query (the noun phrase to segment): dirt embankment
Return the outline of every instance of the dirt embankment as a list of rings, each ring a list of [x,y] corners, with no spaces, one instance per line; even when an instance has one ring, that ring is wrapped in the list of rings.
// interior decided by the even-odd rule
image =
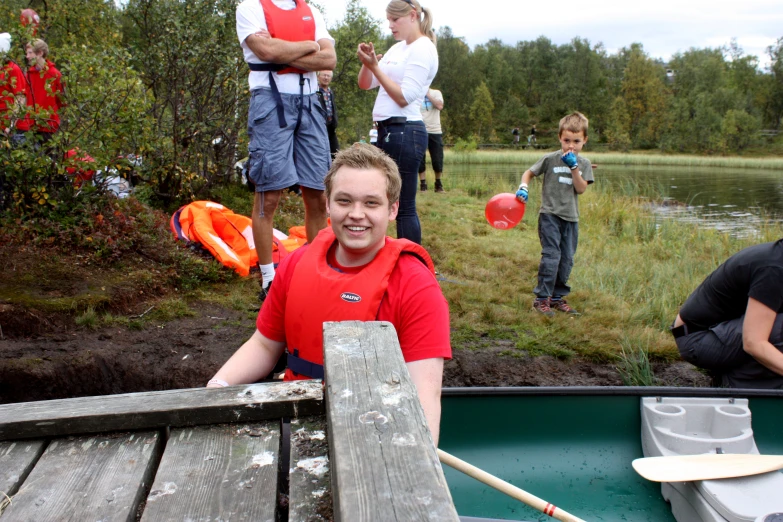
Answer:
[[[255,324],[246,311],[231,310],[210,304],[197,303],[193,305],[196,315],[163,323],[149,322],[142,331],[119,326],[90,330],[61,324],[55,332],[10,338],[6,335],[0,342],[0,403],[15,402],[203,386],[209,378],[252,333]],[[445,364],[444,386],[564,386],[623,385],[619,374],[610,364],[598,364],[577,359],[564,361],[549,357],[519,357],[504,355],[510,349],[499,340],[497,345],[474,349],[455,347],[453,359]],[[674,386],[707,386],[709,379],[686,363],[659,364],[654,369],[662,384]]]

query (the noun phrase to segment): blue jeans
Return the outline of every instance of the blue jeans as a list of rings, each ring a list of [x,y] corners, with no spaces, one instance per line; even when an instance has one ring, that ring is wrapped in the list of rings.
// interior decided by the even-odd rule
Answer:
[[[534,290],[535,295],[542,298],[551,297],[557,298],[567,296],[571,289],[567,284],[574,262],[574,257],[578,242],[578,223],[564,220],[555,215],[542,213],[538,217],[538,230],[542,253],[538,274],[538,283]]]
[[[394,160],[398,167],[402,180],[402,187],[398,215],[396,221],[398,238],[404,238],[421,245],[421,227],[416,208],[416,194],[418,187],[418,168],[427,151],[428,135],[423,121],[410,121],[403,124],[379,125],[379,133],[376,145]]]

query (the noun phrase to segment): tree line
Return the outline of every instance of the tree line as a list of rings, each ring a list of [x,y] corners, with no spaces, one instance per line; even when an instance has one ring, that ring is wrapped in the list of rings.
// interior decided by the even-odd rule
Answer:
[[[675,54],[667,64],[648,55],[641,44],[635,42],[611,55],[602,46],[577,37],[567,44],[557,45],[544,36],[510,45],[495,39],[471,49],[449,26],[438,30],[439,71],[432,85],[443,92],[446,103],[441,116],[446,141],[473,140],[483,143],[512,143],[511,130],[518,125],[524,137],[533,124],[554,142],[560,117],[577,109],[591,118],[591,141],[602,141],[615,150],[652,149],[675,152],[734,153],[760,142],[759,129],[779,129],[783,115],[783,36],[767,49],[771,65],[767,70],[760,67],[759,57],[746,55],[734,40],[723,48],[692,49]],[[351,57],[358,34],[380,38],[377,28],[357,0],[352,0],[345,17],[331,32],[337,39],[339,61],[335,81],[344,122],[353,120],[355,128],[347,129],[349,139],[365,132],[372,104],[355,89],[355,75],[359,65]],[[376,48],[387,49],[393,42],[387,41]]]
[[[144,185],[146,197],[165,206],[207,195],[211,188],[235,176],[234,162],[246,155],[247,72],[237,40],[234,13],[238,0],[129,0],[120,6],[112,0],[6,0],[0,8],[0,28],[15,36],[11,57],[23,65],[23,43],[31,38],[30,29],[19,24],[19,11],[32,6],[42,19],[38,34],[50,44],[50,56],[63,74],[68,104],[62,112],[63,124],[53,143],[60,150],[80,149],[95,158],[95,164],[130,172]],[[783,37],[768,49],[771,67],[761,70],[758,57],[745,55],[735,42],[721,49],[692,49],[675,55],[668,64],[651,58],[637,42],[611,55],[599,44],[576,37],[569,44],[557,45],[545,37],[510,45],[495,39],[471,49],[450,27],[438,30],[439,71],[432,86],[443,91],[446,102],[442,117],[446,142],[510,143],[515,125],[525,135],[532,124],[554,143],[558,118],[576,109],[591,119],[591,141],[605,142],[613,149],[643,148],[690,152],[737,152],[759,142],[759,129],[779,129],[783,112]],[[372,40],[381,51],[395,43],[384,33],[385,21],[373,19],[358,0],[349,0],[344,18],[330,27],[338,58],[333,84],[341,124],[337,131],[344,145],[369,134],[375,93],[358,90],[356,80],[360,64],[356,56],[357,43]],[[71,186],[54,187],[50,181],[66,171],[65,161],[43,162],[5,143],[2,162],[7,176],[15,182],[17,209],[37,209],[42,189],[76,192]],[[131,153],[144,157],[142,167],[131,167],[121,160]]]

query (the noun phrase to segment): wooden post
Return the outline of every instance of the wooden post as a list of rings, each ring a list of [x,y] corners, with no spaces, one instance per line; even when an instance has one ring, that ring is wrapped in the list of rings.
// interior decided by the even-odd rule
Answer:
[[[327,415],[335,520],[347,522],[426,521],[459,521],[414,385],[404,363],[394,327],[389,322],[370,322],[348,321],[324,323],[324,347]]]

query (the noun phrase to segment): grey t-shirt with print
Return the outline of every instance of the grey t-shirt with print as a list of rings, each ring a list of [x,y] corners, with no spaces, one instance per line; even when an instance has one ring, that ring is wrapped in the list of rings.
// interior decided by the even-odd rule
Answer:
[[[543,175],[542,202],[540,212],[555,215],[566,221],[579,222],[578,195],[573,186],[573,180],[571,170],[561,159],[562,151],[555,151],[544,156],[536,163],[530,169],[536,177]],[[591,161],[581,155],[577,156],[578,168],[581,172],[582,178],[590,184],[594,181]]]

